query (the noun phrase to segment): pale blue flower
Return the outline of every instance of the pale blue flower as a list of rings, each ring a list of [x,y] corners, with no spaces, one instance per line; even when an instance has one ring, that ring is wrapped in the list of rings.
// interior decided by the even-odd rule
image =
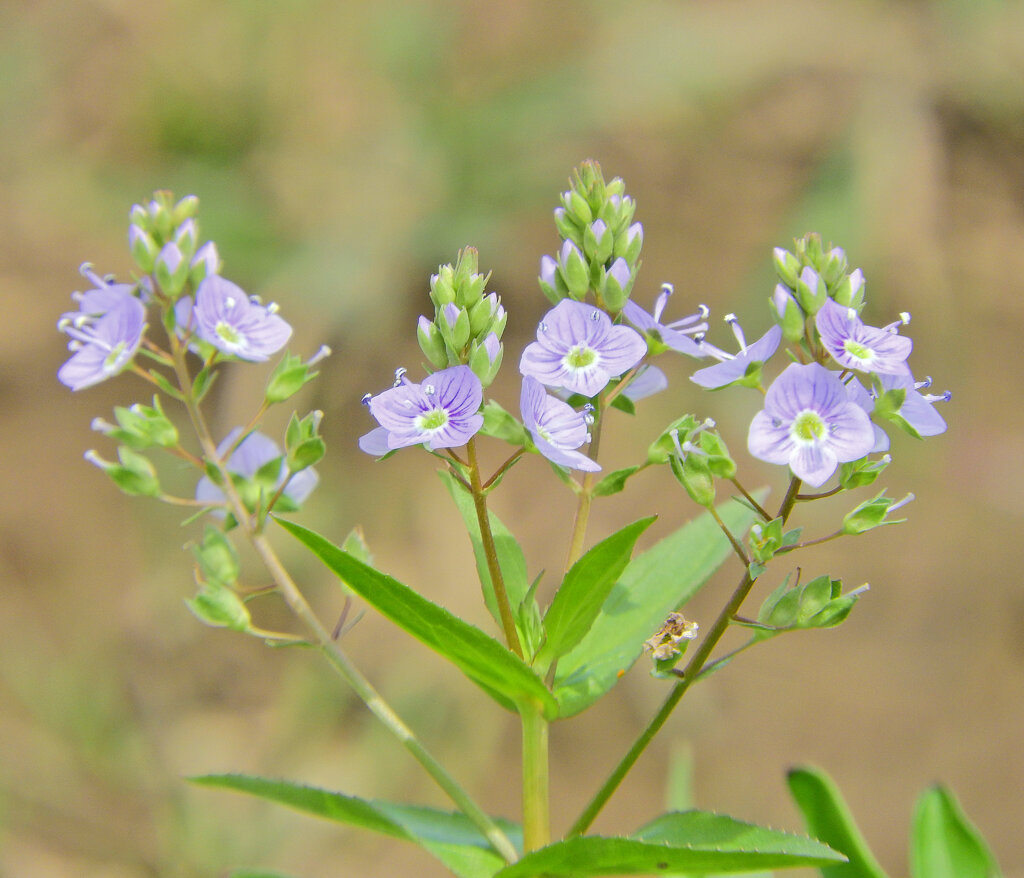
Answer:
[[[840,305],[829,298],[817,313],[815,320],[822,343],[836,361],[845,368],[871,373],[908,376],[910,372],[906,362],[912,348],[912,339],[895,334],[898,323],[882,328],[868,326],[861,321],[855,309]],[[909,322],[909,314],[901,322]]]
[[[650,314],[629,299],[623,306],[622,312],[626,319],[656,344],[660,343],[668,348],[693,357],[707,356],[692,336],[706,332],[708,328],[707,319],[709,313],[706,306],[700,305],[696,313],[669,323],[661,323],[661,316],[673,292],[672,284],[664,283]]]
[[[692,381],[708,389],[719,389],[734,383],[746,380],[760,384],[760,368],[776,351],[782,339],[782,329],[777,325],[773,326],[759,339],[749,346],[734,314],[728,314],[724,318],[730,325],[740,347],[738,354],[730,354],[706,342],[702,337],[698,337],[698,344],[702,353],[712,356],[720,360],[718,364],[698,370],[690,376]]]
[[[816,363],[804,365],[793,363],[786,368],[767,390],[764,409],[756,414],[749,429],[748,448],[753,456],[771,463],[789,466],[794,475],[813,487],[821,486],[835,471],[839,463],[857,460],[870,453],[875,444],[875,434],[870,420],[863,408],[849,398],[846,388],[837,374]]]
[[[627,326],[613,325],[607,314],[592,305],[566,299],[546,314],[538,327],[537,341],[529,344],[524,351],[520,363],[520,370],[523,375],[533,377],[545,385],[592,397],[601,392],[610,380],[624,373],[640,362],[647,352],[647,345],[637,332]]]
[[[129,294],[116,295],[112,304],[97,317],[84,313],[68,316],[58,325],[71,339],[68,346],[75,354],[58,370],[58,379],[74,391],[94,385],[121,372],[130,364],[140,346],[145,327],[145,308],[139,299]]]
[[[197,336],[223,352],[248,361],[264,361],[284,347],[293,332],[291,326],[278,315],[274,306],[264,306],[249,296],[237,285],[217,275],[210,275],[203,280],[197,291],[191,325]]]
[[[482,402],[482,383],[468,366],[460,365],[435,372],[420,384],[409,383],[402,371],[395,386],[367,400],[371,414],[377,419],[380,427],[363,436],[359,443],[361,449],[376,456],[398,448],[422,444],[430,450],[462,446],[483,426],[483,417],[479,412]]]
[[[590,441],[586,416],[562,401],[548,394],[541,382],[529,376],[523,377],[520,405],[524,425],[530,433],[539,452],[554,463],[574,469],[591,472],[598,472],[601,468],[595,461],[575,449]]]
[[[225,462],[225,467],[230,474],[252,481],[260,469],[275,459],[280,459],[280,468],[274,481],[264,487],[268,497],[278,490],[284,482],[287,472],[281,450],[274,441],[262,433],[257,431],[249,434],[231,453]],[[301,505],[317,485],[320,477],[311,466],[290,476],[282,494],[296,506]],[[226,501],[223,491],[204,475],[197,484],[196,499],[202,503],[212,506],[222,506]],[[217,453],[222,459],[234,445],[241,432],[241,428],[234,428],[218,446]]]

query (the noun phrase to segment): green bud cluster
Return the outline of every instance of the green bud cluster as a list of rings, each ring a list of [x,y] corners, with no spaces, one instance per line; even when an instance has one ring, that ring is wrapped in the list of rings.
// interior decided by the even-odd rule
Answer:
[[[554,213],[555,224],[563,242],[557,261],[545,256],[539,281],[541,289],[553,305],[566,298],[583,301],[589,292],[594,294],[597,305],[612,314],[618,313],[628,299],[638,268],[643,239],[640,223],[633,223],[636,205],[633,199],[625,194],[625,183],[617,177],[606,183],[597,162],[585,161],[574,173],[568,190],[562,193],[560,206]]]
[[[432,321],[421,316],[417,329],[417,337],[422,351],[432,367],[437,370],[459,365],[468,365],[486,388],[492,383],[501,365],[503,350],[500,342],[507,320],[507,316],[498,296],[493,293],[485,295],[484,290],[490,276],[478,274],[478,254],[474,248],[467,248],[459,253],[455,264],[443,264],[430,279],[430,296],[435,311]]]
[[[850,272],[846,255],[842,248],[829,244],[826,249],[819,234],[812,233],[795,240],[795,253],[776,247],[773,258],[776,272],[780,281],[770,301],[771,310],[787,341],[793,343],[801,340],[804,336],[807,317],[812,317],[824,304],[827,298],[833,298],[838,304],[853,308],[859,312],[864,305],[864,279],[860,269]]]
[[[199,206],[198,198],[190,195],[176,201],[169,191],[156,191],[148,204],[135,204],[130,211],[129,248],[136,265],[143,274],[152,275],[157,287],[154,293],[172,302],[184,294],[186,284],[198,285],[206,276],[219,270],[216,252],[210,244],[207,253],[201,253],[198,224],[196,218]]]

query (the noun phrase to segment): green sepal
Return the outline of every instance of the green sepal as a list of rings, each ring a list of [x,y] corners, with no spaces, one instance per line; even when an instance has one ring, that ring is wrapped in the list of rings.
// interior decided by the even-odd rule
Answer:
[[[715,491],[714,478],[705,456],[692,452],[681,458],[674,455],[669,458],[671,469],[676,478],[683,486],[693,501],[698,504],[705,507],[711,507],[715,501]]]
[[[857,535],[879,527],[903,522],[907,519],[888,520],[886,517],[891,506],[897,502],[894,498],[886,497],[884,489],[879,494],[859,505],[844,516],[841,529],[844,534]]]
[[[792,795],[803,817],[809,833],[847,857],[847,864],[829,866],[821,870],[823,878],[888,878],[873,855],[837,787],[830,777],[821,770],[805,767],[791,770],[788,775],[788,784]]]
[[[648,448],[647,459],[650,464],[662,464],[667,462],[675,450],[675,444],[672,437],[672,432],[677,430],[682,442],[698,427],[698,422],[692,414],[685,414],[668,425],[659,436]]]
[[[652,516],[628,525],[595,545],[574,563],[566,575],[544,616],[545,641],[538,656],[537,663],[543,675],[553,661],[577,646],[591,628],[607,598],[628,563],[639,536],[652,524],[656,517]]]
[[[186,605],[199,620],[212,627],[220,627],[242,632],[249,630],[251,623],[251,617],[245,604],[235,592],[227,588],[209,585],[202,588],[194,598],[185,600]]]
[[[661,875],[683,872],[734,874],[774,868],[827,866],[844,861],[842,855],[816,840],[742,822],[726,816],[697,811],[664,814],[629,837],[582,836],[555,843],[524,855],[519,861],[498,871],[493,878],[526,878],[537,875],[560,876],[598,875]]]
[[[402,629],[451,662],[506,709],[540,710],[548,720],[557,716],[558,705],[540,677],[517,656],[487,634],[426,599],[404,584],[362,563],[320,535],[293,522],[278,519],[279,524],[307,547],[355,593]]]
[[[633,400],[628,397],[623,393],[619,393],[611,402],[610,407],[621,411],[629,415],[636,415],[636,406]]]
[[[266,404],[271,405],[282,402],[290,398],[295,394],[306,384],[318,376],[319,372],[303,361],[300,356],[286,352],[269,377],[264,397]]]
[[[506,863],[490,846],[487,840],[465,815],[424,807],[365,799],[291,782],[237,774],[191,777],[191,782],[201,786],[242,792],[328,820],[361,828],[420,845],[460,878],[489,878]],[[522,847],[522,833],[519,825],[499,819],[496,823],[518,849]]]
[[[841,464],[839,474],[840,485],[846,490],[851,490],[872,484],[891,462],[890,456],[886,455],[881,458],[874,460],[866,457],[856,461]]]
[[[814,579],[805,585],[788,588],[789,576],[766,598],[757,616],[758,622],[765,627],[755,628],[755,636],[762,639],[790,630],[835,627],[847,618],[863,589],[858,589],[846,594],[842,594],[842,581],[824,575]]]
[[[119,490],[130,496],[158,496],[162,493],[155,468],[148,458],[126,446],[119,446],[118,451],[119,464],[102,459],[93,451],[89,451],[85,456],[87,460],[102,469],[112,480]]]
[[[368,566],[374,566],[374,560],[373,555],[366,540],[362,527],[357,525],[349,533],[346,537],[341,546],[342,550]]]
[[[924,791],[917,800],[912,820],[910,844],[910,867],[912,878],[1002,878],[1002,872],[984,839],[963,811],[952,792],[939,784]]]
[[[326,452],[326,447],[322,438],[317,435],[302,441],[298,444],[288,448],[286,460],[289,472],[293,474],[313,466],[323,458]]]
[[[152,407],[136,403],[129,408],[118,406],[114,408],[114,415],[119,427],[101,431],[110,438],[135,450],[143,450],[154,446],[168,448],[177,447],[179,440],[179,435],[175,426],[163,412],[159,396],[154,396]]]
[[[712,475],[721,478],[730,479],[734,477],[736,472],[736,465],[730,455],[727,447],[716,431],[704,430],[698,436],[697,444],[706,454],[705,460]]]
[[[502,440],[513,445],[526,445],[528,434],[522,423],[510,413],[493,400],[488,400],[482,410],[484,421],[480,432],[484,435]]]
[[[595,487],[593,491],[593,496],[609,496],[620,492],[623,490],[628,479],[642,468],[640,465],[629,467],[612,472],[601,479]]]
[[[775,248],[773,251],[773,260],[776,272],[780,279],[791,289],[795,287],[802,267],[800,260],[788,251],[782,248]]]
[[[201,543],[192,548],[198,564],[202,582],[208,585],[230,588],[236,584],[240,571],[240,565],[237,553],[232,543],[220,529],[212,525],[206,525]]]

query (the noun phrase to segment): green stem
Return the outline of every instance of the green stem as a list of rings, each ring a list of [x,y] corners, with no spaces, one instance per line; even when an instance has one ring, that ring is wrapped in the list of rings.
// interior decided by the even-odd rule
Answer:
[[[470,486],[481,535],[482,543],[507,645],[520,658],[524,657],[498,558],[486,504],[486,496],[483,489],[475,445],[475,439],[471,438],[467,444],[467,450],[470,479]]]
[[[651,741],[667,720],[692,683],[698,679],[710,655],[728,627],[733,616],[737,614],[755,582],[748,566],[740,582],[683,671],[679,682],[675,685],[659,710],[569,830],[567,837],[579,836],[586,831]],[[792,477],[787,493],[781,504],[778,515],[785,522],[792,510],[801,484],[800,478]]]
[[[189,391],[190,383],[183,348],[172,339],[175,370],[185,397],[185,402],[205,458],[217,466],[222,476],[222,489],[240,527],[274,581],[276,589],[292,612],[312,635],[314,643],[339,675],[348,683],[370,711],[404,746],[455,804],[485,836],[497,852],[509,863],[518,860],[518,853],[507,836],[431,754],[348,658],[321,623],[265,536],[260,532],[237,492],[196,402]]]
[[[565,568],[567,572],[577,560],[582,556],[583,552],[596,479],[596,473],[586,471],[578,495],[577,510]],[[591,442],[588,448],[588,455],[592,460],[596,460],[599,449],[602,423],[603,419],[603,406],[599,397],[596,407],[594,424]]]
[[[521,712],[522,736],[522,802],[524,845],[524,852],[535,850],[550,843],[548,739],[548,723],[540,713],[525,706]]]

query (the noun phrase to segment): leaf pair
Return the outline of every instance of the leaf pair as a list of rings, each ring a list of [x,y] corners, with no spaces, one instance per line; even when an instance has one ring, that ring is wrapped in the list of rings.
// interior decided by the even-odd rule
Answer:
[[[738,821],[728,817],[697,811],[664,814],[628,837],[612,838],[589,836],[560,841],[526,855],[514,864],[506,865],[464,816],[428,808],[367,800],[293,783],[243,775],[209,775],[192,779],[199,785],[248,793],[307,813],[419,844],[460,878],[526,878],[537,875],[562,876],[638,874],[666,874],[683,871],[715,872],[719,874],[746,873],[759,869],[823,865],[840,861],[842,856],[817,841]],[[517,825],[502,821],[502,828],[521,848],[521,831]]]

